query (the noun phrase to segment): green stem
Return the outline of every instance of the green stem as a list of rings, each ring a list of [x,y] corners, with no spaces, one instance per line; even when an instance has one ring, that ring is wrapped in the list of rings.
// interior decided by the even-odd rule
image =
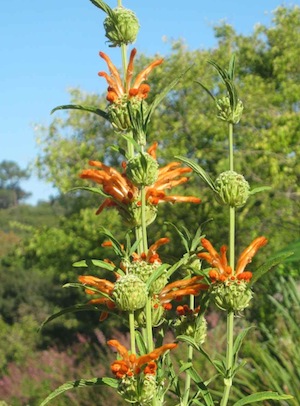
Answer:
[[[223,396],[221,401],[220,406],[225,406],[227,405],[232,384],[232,378],[233,354],[233,340],[234,318],[234,313],[232,312],[228,312],[227,317],[227,340],[226,363],[226,377],[224,377],[224,387]]]
[[[233,125],[234,124],[230,123],[228,125],[229,146],[229,168],[232,172],[234,169],[234,162],[233,145]]]
[[[234,314],[232,311],[227,313],[227,325],[226,348],[226,375],[224,378],[224,389],[222,398],[220,406],[226,406],[228,402],[231,388],[232,386],[232,379],[233,357],[234,324]],[[230,206],[229,211],[229,263],[232,270],[234,270],[235,262],[235,208]],[[229,166],[230,170],[234,171],[234,164],[233,141],[233,124],[229,122],[228,127],[229,155]]]
[[[129,320],[130,336],[131,352],[132,354],[136,354],[135,339],[135,324],[134,313],[133,311],[129,313]]]
[[[190,375],[187,373],[186,372],[185,379],[184,395],[183,399],[182,406],[184,406],[188,405],[190,391],[191,379]],[[190,345],[188,345],[188,357],[187,362],[190,363],[192,362],[193,358],[193,347]],[[193,295],[190,295],[190,305],[189,303],[190,309],[194,310],[195,303],[195,299]]]

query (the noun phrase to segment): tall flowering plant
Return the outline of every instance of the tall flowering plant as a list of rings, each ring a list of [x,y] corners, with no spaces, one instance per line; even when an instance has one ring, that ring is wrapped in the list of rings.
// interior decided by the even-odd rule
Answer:
[[[91,112],[110,122],[116,134],[116,146],[123,158],[121,168],[113,168],[100,161],[89,161],[89,166],[80,173],[81,178],[94,183],[93,187],[85,186],[85,190],[99,194],[102,198],[96,214],[103,215],[103,211],[115,209],[128,229],[124,244],[117,240],[111,230],[102,229],[105,240],[103,245],[112,248],[117,259],[115,263],[108,259],[81,260],[75,263],[75,267],[88,268],[90,264],[99,268],[97,273],[80,275],[77,282],[68,285],[85,291],[89,301],[64,310],[48,318],[47,322],[69,311],[88,310],[98,311],[101,323],[109,317],[118,316],[128,328],[130,335],[130,349],[112,337],[107,343],[116,353],[116,358],[111,365],[111,376],[66,383],[53,392],[42,402],[43,406],[60,394],[75,387],[95,385],[108,385],[116,390],[126,404],[159,406],[164,404],[168,392],[172,393],[175,405],[228,406],[235,373],[240,366],[238,362],[238,352],[247,329],[235,335],[234,320],[250,303],[253,295],[252,286],[259,278],[281,259],[269,260],[255,270],[247,268],[255,254],[267,244],[267,237],[257,236],[235,261],[235,225],[236,209],[246,204],[249,197],[264,188],[250,190],[250,186],[243,176],[234,170],[234,127],[241,119],[243,106],[234,83],[235,58],[231,58],[228,69],[224,69],[214,61],[209,62],[217,71],[226,88],[224,97],[217,99],[204,84],[198,83],[213,99],[219,119],[226,123],[228,130],[228,170],[222,173],[214,180],[196,163],[182,156],[164,166],[160,166],[157,160],[158,142],[148,146],[149,122],[155,109],[163,98],[177,83],[180,78],[172,81],[149,105],[146,100],[151,88],[147,80],[154,69],[163,63],[163,59],[157,59],[137,74],[134,68],[134,61],[137,51],[132,49],[127,63],[127,45],[135,41],[140,25],[134,12],[123,7],[120,0],[116,8],[112,9],[101,0],[90,0],[107,15],[104,22],[106,36],[112,47],[121,47],[123,73],[119,72],[108,55],[100,51],[100,57],[105,61],[107,69],[99,72],[99,76],[105,79],[108,85],[106,97],[108,104],[106,110],[101,110],[97,107],[74,105],[59,106],[55,109],[74,109]],[[219,204],[227,206],[229,219],[229,250],[226,244],[222,244],[219,252],[202,232],[199,226],[194,236],[184,227],[173,226],[178,232],[187,252],[173,264],[164,263],[159,254],[160,246],[171,243],[164,235],[149,245],[148,226],[155,221],[160,204],[179,203],[201,204],[200,196],[185,196],[174,194],[170,190],[189,181],[189,175],[192,171],[208,184]],[[210,302],[227,315],[227,345],[223,362],[213,360],[202,348],[206,335],[206,323],[205,316]],[[210,381],[204,381],[192,361],[197,350],[214,365],[216,376],[223,376],[223,392],[221,396],[213,394],[210,390]],[[274,392],[253,393],[236,402],[234,406],[256,403],[268,399],[282,400],[291,398]],[[172,360],[173,351],[180,355],[179,371],[175,369]],[[103,278],[102,272],[111,273],[111,277]],[[124,139],[127,146],[126,150],[120,146]]]

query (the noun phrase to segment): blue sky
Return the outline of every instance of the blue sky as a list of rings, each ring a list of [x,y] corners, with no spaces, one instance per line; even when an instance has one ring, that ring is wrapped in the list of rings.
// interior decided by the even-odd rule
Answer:
[[[119,60],[119,54],[106,45],[102,24],[104,14],[88,0],[31,0],[26,2],[22,0],[2,1],[0,17],[0,160],[14,160],[23,168],[33,162],[38,152],[34,128],[39,125],[48,125],[51,120],[50,111],[54,106],[69,102],[67,88],[79,86],[82,90],[103,93],[105,86],[104,82],[97,75],[98,71],[104,69],[103,61],[98,56],[99,51],[109,52],[114,61]],[[271,24],[272,10],[284,3],[277,0],[213,0],[209,1],[197,0],[143,0],[123,0],[123,5],[135,11],[140,21],[141,29],[135,46],[144,53],[151,55],[157,53],[164,55],[169,52],[170,46],[168,40],[182,38],[191,49],[213,47],[215,43],[212,26],[223,20],[232,25],[238,33],[250,35],[256,23]],[[32,197],[26,202],[34,204],[39,200],[45,200],[56,193],[51,186],[33,176],[30,180],[21,184],[25,190],[32,192]],[[118,0],[106,0],[112,8],[116,6]],[[300,5],[299,1],[294,1],[285,5],[296,4]]]

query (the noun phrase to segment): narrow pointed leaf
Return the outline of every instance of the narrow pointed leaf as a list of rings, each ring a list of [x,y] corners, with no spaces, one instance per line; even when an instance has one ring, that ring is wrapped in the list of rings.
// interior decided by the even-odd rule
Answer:
[[[159,104],[170,91],[171,90],[175,87],[185,74],[190,70],[192,66],[188,68],[180,75],[167,86],[156,96],[152,103],[149,107],[146,114],[145,123],[145,127],[147,127],[147,126],[150,121],[152,115]]]
[[[78,304],[63,309],[52,315],[47,318],[41,325],[39,329],[40,330],[47,324],[51,321],[61,316],[71,313],[83,311],[95,311],[99,312],[100,308],[96,306],[89,304]]]
[[[109,386],[113,388],[117,388],[118,386],[118,382],[116,379],[103,377],[105,378],[95,378],[87,380],[83,379],[67,382],[66,383],[62,385],[50,394],[40,405],[40,406],[44,406],[50,401],[56,397],[69,390],[90,386],[99,386],[104,385]]]
[[[294,254],[292,253],[294,252],[287,252],[272,258],[267,261],[263,264],[255,271],[251,280],[249,284],[248,284],[250,288],[259,278],[260,278],[266,273],[279,264],[283,262],[284,262],[284,260]]]
[[[261,392],[247,396],[244,398],[233,404],[235,405],[232,406],[243,406],[249,404],[255,403],[256,402],[260,402],[266,400],[286,400],[294,398],[292,397],[294,396],[286,395],[280,395],[276,392],[272,392],[266,391],[265,392]]]
[[[149,288],[153,282],[157,279],[164,273],[165,273],[166,268],[170,265],[167,264],[162,264],[154,271],[148,279],[146,283],[147,288]]]
[[[208,94],[215,102],[216,99],[214,95],[213,95],[207,87],[200,82],[196,81],[195,82],[201,86]]]
[[[110,197],[112,196],[108,195],[101,190],[100,188],[88,187],[76,187],[71,189],[67,192],[70,192],[75,191],[82,190],[98,194],[104,197]]]
[[[214,403],[211,395],[209,391],[203,380],[198,373],[194,368],[191,368],[187,370],[187,372],[191,377],[197,386],[205,402],[206,406],[214,406]]]
[[[233,355],[234,357],[236,362],[237,362],[239,350],[240,350],[242,343],[247,334],[250,330],[251,329],[255,327],[251,326],[247,328],[242,330],[237,336],[234,343],[233,348]]]
[[[111,271],[115,271],[116,269],[116,267],[111,264],[101,260],[96,259],[93,259],[89,260],[83,260],[73,263],[73,267],[88,267],[91,265],[105,269]]]
[[[272,187],[268,186],[264,186],[260,187],[257,187],[253,189],[249,192],[250,195],[254,195],[255,194],[263,191],[267,191],[272,189]]]
[[[186,164],[198,175],[199,175],[202,180],[215,192],[217,192],[213,181],[209,174],[207,174],[205,170],[196,163],[193,161],[185,157],[181,156],[177,156],[174,158],[178,159]]]
[[[234,53],[231,58],[229,63],[228,74],[230,80],[233,81],[234,77],[235,69],[235,64],[236,58]]]
[[[84,111],[96,114],[102,117],[107,120],[109,120],[108,115],[105,111],[98,108],[92,106],[72,105],[60,105],[62,106],[58,106],[51,110],[51,114],[55,112],[55,111],[62,110],[72,109]]]

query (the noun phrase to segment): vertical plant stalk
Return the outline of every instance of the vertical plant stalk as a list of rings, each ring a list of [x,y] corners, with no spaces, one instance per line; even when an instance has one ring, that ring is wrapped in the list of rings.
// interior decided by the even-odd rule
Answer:
[[[131,352],[132,354],[136,354],[135,337],[135,323],[134,312],[132,311],[133,312],[129,312],[129,320],[130,338],[130,344]]]
[[[189,402],[190,387],[191,383],[191,378],[189,374],[187,373],[186,372],[185,379],[184,395],[183,399],[182,406],[187,406]],[[188,345],[188,349],[187,360],[188,363],[192,363],[193,357],[193,347],[190,345]],[[195,297],[192,295],[190,295],[190,301],[189,305],[190,309],[194,310],[195,306]]]
[[[233,354],[234,317],[234,313],[232,311],[227,313],[227,323],[226,346],[226,375],[224,378],[224,389],[222,398],[220,406],[226,406],[228,402],[232,383]],[[229,264],[234,271],[235,259],[235,207],[229,207]],[[234,171],[234,164],[233,141],[233,124],[229,122],[228,127],[229,151],[229,166],[230,170]]]

